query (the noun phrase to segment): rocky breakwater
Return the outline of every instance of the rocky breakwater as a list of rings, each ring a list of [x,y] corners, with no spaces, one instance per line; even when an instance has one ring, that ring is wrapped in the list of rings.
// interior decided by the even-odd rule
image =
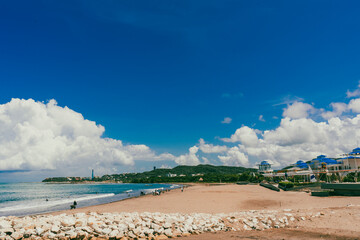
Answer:
[[[301,213],[290,210],[282,211],[253,211],[239,212],[228,214],[205,214],[201,213],[187,214],[182,214],[176,213],[172,214],[158,213],[105,213],[78,213],[70,215],[65,214],[57,215],[43,215],[20,217],[0,217],[0,239],[22,239],[26,238],[35,239],[137,239],[164,239],[203,233],[205,232],[226,231],[260,230],[272,228],[283,228],[294,222],[301,221],[322,215],[319,213]]]

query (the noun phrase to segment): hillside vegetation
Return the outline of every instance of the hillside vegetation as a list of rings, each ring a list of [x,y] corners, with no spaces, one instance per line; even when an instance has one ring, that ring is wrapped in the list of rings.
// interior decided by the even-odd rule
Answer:
[[[105,181],[129,183],[154,183],[177,182],[224,182],[253,181],[257,182],[263,178],[257,174],[257,170],[252,168],[221,166],[206,165],[188,166],[182,165],[169,169],[154,169],[154,170],[141,173],[127,173],[106,175],[92,179],[88,178],[74,177],[57,177],[44,179],[43,182],[76,182],[93,181],[98,182]]]

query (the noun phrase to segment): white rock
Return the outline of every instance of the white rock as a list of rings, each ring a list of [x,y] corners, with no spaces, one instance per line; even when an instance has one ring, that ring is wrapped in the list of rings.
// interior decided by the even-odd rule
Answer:
[[[129,223],[128,225],[128,229],[131,230],[135,229],[135,225],[133,223]]]
[[[13,232],[11,235],[12,238],[16,240],[20,239],[24,236],[18,232]]]
[[[59,233],[60,231],[60,230],[59,226],[55,225],[51,227],[51,232],[55,233]]]
[[[171,237],[173,236],[172,230],[168,228],[168,229],[165,230],[164,233],[166,236]]]
[[[113,230],[109,228],[105,228],[101,230],[101,233],[105,235],[109,235],[112,231]]]
[[[132,238],[136,238],[137,236],[131,231],[130,231],[127,233],[128,237]]]
[[[86,214],[84,213],[76,213],[75,216],[77,218],[82,218],[86,217]]]
[[[40,227],[37,227],[36,230],[36,234],[40,236],[44,231],[45,230]]]
[[[12,227],[10,222],[5,220],[1,220],[0,223],[0,231],[2,229],[11,228]]]
[[[73,218],[71,218],[65,217],[67,218],[63,218],[61,222],[61,225],[65,227],[70,226],[74,226],[75,224],[75,222]]]
[[[114,230],[110,232],[109,237],[112,238],[113,238],[119,235],[121,233],[117,230]]]
[[[167,229],[167,228],[171,228],[172,226],[173,225],[168,222],[165,222],[163,225],[163,227]]]

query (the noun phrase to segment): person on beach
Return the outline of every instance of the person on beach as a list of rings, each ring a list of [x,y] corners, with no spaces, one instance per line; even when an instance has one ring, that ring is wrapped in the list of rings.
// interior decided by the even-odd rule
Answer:
[[[70,204],[70,209],[76,209],[77,203],[75,200],[74,202],[71,206]]]
[[[183,192],[184,188],[182,186],[181,188],[181,192]]]

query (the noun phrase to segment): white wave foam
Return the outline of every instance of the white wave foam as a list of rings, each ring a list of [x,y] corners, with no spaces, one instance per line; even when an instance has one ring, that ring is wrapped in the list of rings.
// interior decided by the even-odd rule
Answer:
[[[33,202],[25,204],[21,204],[13,206],[8,207],[0,208],[0,212],[4,212],[13,211],[23,210],[41,208],[46,208],[64,204],[72,203],[75,201],[80,202],[82,201],[95,199],[100,198],[110,197],[116,195],[113,193],[109,193],[111,194],[103,194],[89,195],[82,197],[63,199],[53,201],[39,202]]]

